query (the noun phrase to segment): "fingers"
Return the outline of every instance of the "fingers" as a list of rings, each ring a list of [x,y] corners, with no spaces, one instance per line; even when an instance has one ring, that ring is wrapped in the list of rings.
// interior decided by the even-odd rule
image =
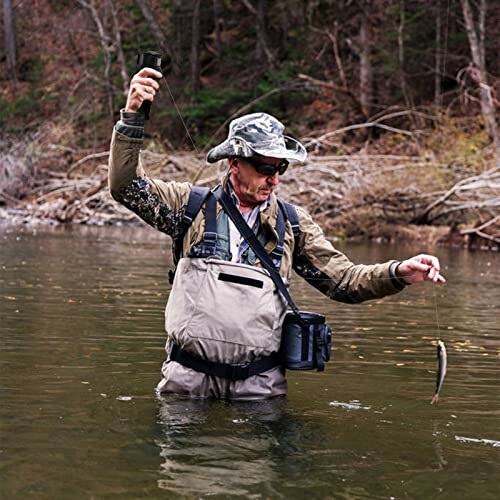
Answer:
[[[163,77],[162,73],[151,68],[142,68],[136,75],[137,77],[137,75],[141,77],[150,77],[160,79]]]
[[[445,278],[440,273],[440,263],[438,258],[431,255],[421,254],[402,262],[398,267],[398,273],[407,283],[415,283],[425,281],[429,281],[442,284],[446,282]]]
[[[427,281],[431,281],[435,283],[440,283],[444,284],[446,281],[444,277],[440,273],[440,263],[438,258],[431,255],[422,254],[414,258],[420,265],[424,265],[427,267],[425,279]]]
[[[126,105],[126,111],[138,111],[144,101],[153,101],[157,91],[160,86],[158,82],[152,78],[162,74],[150,68],[144,68],[132,78]]]
[[[415,271],[419,271],[423,273],[427,273],[431,270],[431,266],[427,264],[419,262],[420,261],[410,259],[409,264],[412,270]]]

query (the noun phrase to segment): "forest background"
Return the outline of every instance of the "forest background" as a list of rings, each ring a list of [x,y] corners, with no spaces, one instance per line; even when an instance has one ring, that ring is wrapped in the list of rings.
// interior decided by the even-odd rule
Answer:
[[[38,219],[62,222],[117,224],[137,222],[135,217],[112,201],[107,189],[107,157],[112,127],[125,103],[130,78],[136,71],[137,52],[155,50],[162,54],[164,80],[147,125],[143,160],[150,175],[212,186],[224,171],[222,163],[211,167],[203,161],[206,151],[226,137],[229,120],[244,113],[264,111],[274,115],[287,125],[287,133],[303,141],[310,154],[306,164],[291,167],[283,179],[279,194],[308,208],[331,236],[423,240],[498,249],[500,240],[500,141],[497,120],[500,90],[500,3],[486,0],[172,0],[3,0],[2,22],[3,44],[0,50],[0,218],[25,223]]]

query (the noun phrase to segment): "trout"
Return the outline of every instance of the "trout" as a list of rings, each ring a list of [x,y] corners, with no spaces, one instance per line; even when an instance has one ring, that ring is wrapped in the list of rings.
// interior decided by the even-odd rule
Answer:
[[[439,393],[443,384],[446,375],[447,367],[447,354],[445,345],[443,341],[438,340],[437,349],[438,369],[437,374],[436,387],[436,391],[431,401],[431,404],[435,403],[439,401]]]

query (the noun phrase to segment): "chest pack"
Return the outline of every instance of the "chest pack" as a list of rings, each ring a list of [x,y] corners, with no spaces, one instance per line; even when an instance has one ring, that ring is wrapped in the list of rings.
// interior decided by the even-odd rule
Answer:
[[[209,188],[205,187],[193,186],[190,193],[188,201],[185,208],[178,235],[173,242],[173,249],[174,265],[177,266],[182,254],[183,240],[189,228],[204,204],[206,212],[205,227],[202,240],[190,250],[189,257],[202,258],[218,255],[226,260],[231,260],[230,253],[218,244],[219,235],[217,230],[216,201]],[[269,254],[278,269],[279,269],[284,250],[284,241],[286,229],[286,221],[289,221],[292,229],[296,248],[300,234],[300,226],[297,211],[293,205],[278,198],[278,214],[275,229],[278,236],[278,242],[276,248]],[[172,285],[175,274],[175,269],[169,271],[169,281]]]

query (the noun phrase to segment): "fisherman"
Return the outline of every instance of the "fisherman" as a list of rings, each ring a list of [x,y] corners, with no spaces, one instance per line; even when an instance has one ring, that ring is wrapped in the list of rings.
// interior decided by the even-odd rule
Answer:
[[[209,397],[239,400],[259,399],[285,395],[287,391],[285,371],[279,353],[282,323],[288,306],[254,253],[218,202],[209,208],[210,195],[186,228],[185,214],[192,189],[191,184],[150,178],[144,170],[139,160],[144,134],[144,115],[139,111],[144,101],[154,101],[162,74],[150,68],[142,68],[132,79],[125,108],[114,128],[111,144],[109,178],[110,192],[115,199],[156,229],[180,241],[178,265],[166,309],[167,359],[162,366],[162,379],[158,385],[159,394],[172,393],[193,397]],[[294,234],[291,220],[286,220],[281,249],[277,227],[281,212],[275,191],[291,161],[304,162],[307,152],[299,141],[284,135],[284,126],[275,118],[262,112],[238,117],[230,123],[228,138],[208,152],[207,162],[227,161],[227,173],[221,182],[223,188],[273,260],[283,280],[287,283],[293,269],[329,298],[351,304],[395,294],[411,284],[427,281],[444,283],[438,259],[430,255],[419,255],[400,262],[395,260],[373,265],[355,265],[326,239],[321,229],[304,209],[295,206],[299,231]]]

